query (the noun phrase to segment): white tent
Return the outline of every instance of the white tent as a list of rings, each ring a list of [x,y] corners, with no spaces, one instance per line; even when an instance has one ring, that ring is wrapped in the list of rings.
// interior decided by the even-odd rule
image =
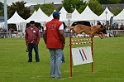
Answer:
[[[26,22],[30,22],[31,20],[35,20],[33,18],[35,17],[36,13],[36,11],[34,11],[32,15],[27,19],[26,18]]]
[[[21,26],[21,23],[24,23],[25,21],[23,18],[18,15],[17,11],[16,11],[13,16],[9,19],[7,20],[8,24],[16,24],[17,30],[18,31],[19,30],[23,31],[24,30],[24,26]]]
[[[46,22],[50,20],[50,18],[39,8],[37,12],[37,16],[40,17],[41,17],[41,19],[37,19],[37,21],[42,22]]]
[[[32,21],[39,22],[45,22],[50,20],[50,19],[39,7],[38,11],[33,13],[26,21],[28,22],[34,20]]]
[[[66,16],[67,12],[68,13],[63,6],[59,12],[61,13],[60,16],[60,21],[67,21]]]
[[[21,17],[19,16],[17,12],[15,12],[13,16],[9,19],[7,20],[8,24],[13,23],[17,24],[18,23],[25,22],[25,20]]]
[[[66,19],[66,14],[68,13],[65,9],[63,6],[59,12],[61,13],[60,16],[60,21],[62,21],[66,23],[67,24],[68,19]],[[53,19],[53,12],[50,16],[50,19]],[[56,11],[55,9],[54,11]]]
[[[114,21],[124,21],[124,15],[123,17],[124,13],[124,8],[118,15],[113,18]]]
[[[81,14],[81,20],[84,20],[93,21],[98,19],[98,17],[89,7],[88,5]]]
[[[81,20],[81,16],[79,12],[78,12],[76,8],[72,13],[72,16],[71,21],[76,21]]]
[[[111,13],[108,8],[106,8],[103,13],[99,16],[98,20],[107,21],[105,20],[110,20],[111,17],[115,15]]]
[[[49,17],[52,21],[53,18],[53,12]],[[57,10],[52,11],[55,12]]]

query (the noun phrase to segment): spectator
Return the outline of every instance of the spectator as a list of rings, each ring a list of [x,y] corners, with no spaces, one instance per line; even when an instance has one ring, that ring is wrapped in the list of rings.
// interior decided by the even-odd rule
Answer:
[[[116,23],[112,24],[111,28],[112,28],[113,31],[115,28],[115,24]]]
[[[63,64],[65,61],[64,52],[62,55],[62,60],[61,60]],[[64,31],[66,31],[67,26],[66,25],[63,21]]]
[[[123,24],[120,25],[120,30],[123,30],[124,28]]]
[[[97,25],[101,25],[101,22],[99,21],[97,21]]]

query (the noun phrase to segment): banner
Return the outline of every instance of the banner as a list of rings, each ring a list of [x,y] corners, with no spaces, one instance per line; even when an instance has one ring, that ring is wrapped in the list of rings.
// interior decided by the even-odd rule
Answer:
[[[73,64],[76,65],[85,64],[93,62],[91,48],[91,46],[87,46],[87,47],[73,48],[72,47],[72,52]]]

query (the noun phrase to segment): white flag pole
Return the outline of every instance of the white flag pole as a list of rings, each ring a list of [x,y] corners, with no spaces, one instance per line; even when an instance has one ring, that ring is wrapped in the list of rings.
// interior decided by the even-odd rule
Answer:
[[[7,0],[4,0],[4,23],[5,21],[4,25],[5,27],[4,28],[6,29],[7,33],[7,38],[8,36],[8,31],[7,18]]]

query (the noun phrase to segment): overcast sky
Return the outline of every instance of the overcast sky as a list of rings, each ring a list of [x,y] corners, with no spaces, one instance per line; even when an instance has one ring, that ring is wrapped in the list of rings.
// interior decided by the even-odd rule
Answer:
[[[47,3],[51,3],[52,2],[56,3],[60,3],[64,0],[7,0],[7,4],[10,5],[13,3],[11,2],[23,1],[27,2],[26,6],[34,5],[35,4],[40,3],[38,4],[43,4],[44,2]],[[0,1],[4,3],[4,0],[0,0]]]

